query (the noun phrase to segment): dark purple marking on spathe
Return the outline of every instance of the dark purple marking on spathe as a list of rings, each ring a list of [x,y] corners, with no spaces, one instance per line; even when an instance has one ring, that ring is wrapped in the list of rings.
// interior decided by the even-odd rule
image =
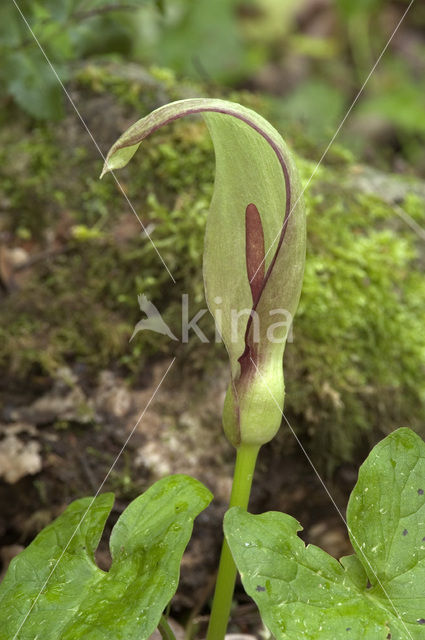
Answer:
[[[258,592],[265,592],[266,590],[267,589],[263,586],[259,585],[257,585],[256,590]]]
[[[422,618],[417,620],[418,624],[424,625],[425,623],[425,618]]]
[[[405,528],[402,533],[403,536],[407,536],[408,532],[407,528],[406,530]]]
[[[418,495],[422,495],[424,494],[424,490],[420,488],[417,490]]]
[[[247,273],[252,295],[253,306],[255,306],[260,294],[261,294],[265,271],[264,262],[265,257],[264,234],[260,215],[256,206],[252,203],[247,206],[245,215],[246,245],[246,263]]]
[[[252,317],[264,286],[264,274],[265,270],[264,263],[265,250],[264,243],[264,234],[260,215],[256,206],[252,203],[247,206],[245,216],[246,244],[246,264],[247,274],[252,296],[252,310],[247,322],[244,339],[245,343],[245,348],[238,360],[241,370],[240,377],[245,379],[251,377],[255,370],[256,352],[256,347],[252,340],[249,339],[250,328],[252,323]]]

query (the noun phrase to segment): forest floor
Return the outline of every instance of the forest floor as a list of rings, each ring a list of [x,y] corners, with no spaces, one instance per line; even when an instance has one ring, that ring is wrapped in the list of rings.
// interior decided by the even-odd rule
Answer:
[[[183,559],[180,586],[172,604],[171,615],[182,624],[192,623],[203,628],[207,620],[221,540],[221,522],[230,493],[234,452],[221,433],[220,416],[228,375],[226,369],[221,365],[201,382],[185,375],[182,389],[182,371],[177,360],[157,394],[156,389],[171,360],[161,360],[147,367],[143,384],[134,389],[110,369],[102,371],[94,388],[70,368],[60,371],[54,386],[28,404],[22,404],[22,397],[9,399],[2,413],[9,421],[3,424],[0,456],[3,480],[0,484],[0,555],[5,569],[11,557],[28,544],[37,532],[63,510],[70,500],[78,496],[95,494],[107,476],[104,490],[115,491],[117,499],[97,554],[98,566],[107,570],[110,560],[107,542],[112,526],[128,502],[162,476],[175,473],[185,473],[197,478],[211,490],[215,497],[211,506],[197,518],[192,539]],[[277,442],[263,447],[255,477],[251,506],[253,513],[276,509],[289,513],[299,520],[304,528],[302,536],[306,542],[317,544],[338,558],[349,553],[351,549],[344,524],[287,427],[283,426]],[[241,632],[258,632],[259,619],[254,605],[239,587],[230,629]],[[356,477],[354,464],[341,467],[327,486],[342,512]],[[130,434],[124,451],[110,474],[110,470]],[[142,412],[144,416],[134,430]],[[198,391],[194,400],[194,385]]]

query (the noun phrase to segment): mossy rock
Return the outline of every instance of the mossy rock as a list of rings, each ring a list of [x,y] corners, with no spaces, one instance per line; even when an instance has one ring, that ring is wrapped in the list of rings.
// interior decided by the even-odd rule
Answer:
[[[12,128],[2,131],[2,147],[14,145],[12,158],[1,151],[0,183],[4,194],[2,234],[8,245],[24,247],[31,257],[39,256],[31,269],[17,274],[18,290],[3,296],[0,312],[0,358],[2,387],[19,386],[32,375],[53,376],[58,366],[78,362],[93,374],[113,362],[134,377],[152,357],[176,352],[200,369],[217,356],[225,359],[224,350],[211,343],[207,350],[195,338],[187,345],[178,345],[159,334],[142,332],[129,345],[128,340],[140,315],[136,295],[143,292],[157,307],[176,335],[180,333],[182,292],[189,294],[191,316],[204,306],[201,266],[205,221],[212,190],[214,159],[209,137],[200,120],[183,120],[160,132],[117,177],[177,281],[174,285],[112,177],[98,181],[102,160],[71,108],[62,123],[34,125],[20,114]],[[365,168],[356,166],[349,152],[337,147],[316,173],[305,194],[308,210],[308,250],[304,289],[294,328],[294,342],[288,345],[285,360],[287,393],[286,410],[292,424],[310,438],[312,449],[335,464],[352,456],[354,448],[366,438],[405,424],[419,430],[425,416],[423,374],[425,350],[424,318],[425,286],[420,236],[405,223],[409,219],[424,228],[425,185],[406,178],[372,174]],[[120,132],[138,117],[168,100],[205,94],[203,87],[179,83],[167,70],[144,71],[132,66],[92,66],[79,69],[70,87],[92,133],[104,153]],[[227,96],[268,115],[266,102],[246,93]],[[316,165],[300,157],[299,166],[306,185]],[[213,336],[212,320],[205,318],[201,324],[207,335]],[[288,143],[296,150],[297,142],[289,130]],[[389,197],[390,185],[397,185],[396,196]]]

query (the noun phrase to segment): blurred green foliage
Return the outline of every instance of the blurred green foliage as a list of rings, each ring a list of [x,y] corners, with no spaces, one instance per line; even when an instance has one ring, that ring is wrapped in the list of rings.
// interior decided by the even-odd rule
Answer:
[[[111,3],[104,0],[91,0],[87,2],[80,0],[18,0],[16,5],[11,1],[0,3],[0,51],[2,62],[0,73],[0,91],[11,96],[22,109],[39,119],[59,119],[63,114],[63,91],[57,78],[66,83],[72,73],[73,65],[96,56],[119,59],[128,56],[132,50],[135,33],[131,15],[145,4],[145,0],[136,0],[132,3]],[[54,67],[54,71],[50,68],[42,48]],[[147,0],[154,6],[159,5],[153,0]]]
[[[221,345],[201,345],[195,337],[187,346],[169,342],[164,336],[148,332],[139,333],[130,345],[128,340],[140,315],[136,294],[144,293],[160,311],[174,333],[180,335],[181,293],[189,293],[191,318],[204,304],[201,267],[204,226],[212,189],[214,155],[207,132],[199,120],[185,120],[155,134],[155,140],[140,149],[135,160],[119,174],[120,181],[178,283],[174,286],[112,178],[97,179],[102,163],[95,149],[87,146],[84,132],[74,138],[74,153],[70,158],[63,132],[74,127],[72,114],[60,127],[45,123],[26,131],[25,120],[1,132],[0,185],[4,194],[2,232],[11,234],[18,246],[27,247],[31,255],[50,242],[59,252],[36,263],[17,291],[4,298],[0,312],[0,365],[3,383],[20,388],[29,375],[54,377],[56,369],[64,363],[77,363],[92,377],[103,368],[117,363],[131,377],[137,377],[148,359],[174,350],[203,371],[222,351]],[[305,195],[308,209],[308,252],[304,288],[294,328],[294,341],[286,350],[287,411],[297,428],[310,436],[314,450],[332,465],[351,456],[355,447],[376,430],[384,433],[404,424],[419,430],[425,417],[424,390],[425,333],[424,327],[425,289],[420,238],[399,218],[397,206],[425,227],[425,199],[407,187],[395,206],[389,205],[386,190],[373,187],[370,196],[355,186],[358,172],[351,153],[336,145],[313,179]],[[144,92],[123,67],[121,78],[106,67],[89,67],[74,85],[74,91],[84,91],[87,104],[103,96],[112,114],[131,112],[130,121],[152,108],[152,88]],[[182,87],[168,71],[155,69],[157,90],[177,98]],[[276,120],[273,105],[247,93],[229,96]],[[307,183],[315,166],[311,161],[298,158],[303,180]],[[305,135],[299,141],[296,128],[288,141],[294,149],[302,148]],[[207,335],[213,336],[212,321],[206,316],[200,324]],[[5,150],[13,140],[14,154]]]
[[[69,82],[76,70],[88,61],[131,61],[147,66],[167,67],[178,77],[201,81],[213,89],[237,86],[255,88],[274,97],[284,123],[304,133],[307,140],[323,148],[331,137],[378,58],[408,3],[404,1],[363,0],[359,1],[337,0],[333,3],[315,3],[310,0],[214,0],[136,0],[113,3],[103,0],[21,0],[19,6],[62,81]],[[425,89],[425,15],[419,4],[415,3],[370,79],[364,92],[341,133],[344,144],[378,165],[391,167],[398,156],[416,167],[416,171],[425,172],[422,150],[425,138],[422,114]],[[13,98],[20,107],[39,119],[59,119],[64,111],[64,95],[58,82],[12,1],[0,5],[0,52],[2,56],[0,92]]]

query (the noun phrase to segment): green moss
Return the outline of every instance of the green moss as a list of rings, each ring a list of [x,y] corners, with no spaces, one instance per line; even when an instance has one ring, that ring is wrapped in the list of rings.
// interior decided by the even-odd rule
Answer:
[[[26,134],[15,148],[13,162],[3,162],[0,171],[0,182],[9,200],[3,229],[19,240],[39,243],[34,253],[42,252],[47,237],[64,254],[41,262],[34,268],[30,279],[25,279],[19,291],[5,298],[1,311],[0,366],[10,381],[19,384],[33,371],[54,375],[55,368],[69,361],[78,361],[95,372],[113,362],[121,363],[131,372],[137,372],[149,356],[165,352],[169,346],[153,334],[145,334],[129,347],[128,340],[141,314],[136,295],[143,292],[163,310],[165,319],[180,332],[180,298],[182,291],[196,291],[192,299],[199,309],[203,302],[201,264],[202,243],[207,209],[212,192],[213,154],[211,143],[200,122],[181,122],[156,137],[157,145],[146,145],[135,162],[118,176],[121,184],[177,281],[175,286],[113,179],[98,180],[100,161],[94,150],[77,144],[72,154],[63,146],[61,134],[47,124]],[[100,75],[103,83],[95,91],[109,91],[111,84],[118,81],[115,76],[108,82],[108,76],[103,69]]]
[[[420,430],[424,415],[422,408],[425,394],[422,381],[425,350],[425,336],[422,328],[425,297],[425,283],[418,262],[420,239],[398,217],[394,210],[377,197],[362,195],[342,187],[338,174],[323,168],[306,195],[308,210],[308,253],[302,298],[295,323],[294,342],[287,350],[287,408],[301,419],[315,443],[315,450],[322,451],[325,459],[329,450],[349,460],[355,445],[374,430],[387,431],[404,424]],[[303,165],[304,177],[310,176],[312,167]],[[422,225],[425,218],[422,207]]]
[[[89,64],[83,67],[77,72],[75,79],[79,86],[87,88],[92,93],[113,95],[120,104],[130,107],[142,113],[151,110],[161,99],[176,100],[182,98],[187,91],[197,91],[199,87],[178,81],[174,73],[169,69],[153,66],[147,71],[138,64],[117,65],[112,63],[99,65],[95,64]]]

